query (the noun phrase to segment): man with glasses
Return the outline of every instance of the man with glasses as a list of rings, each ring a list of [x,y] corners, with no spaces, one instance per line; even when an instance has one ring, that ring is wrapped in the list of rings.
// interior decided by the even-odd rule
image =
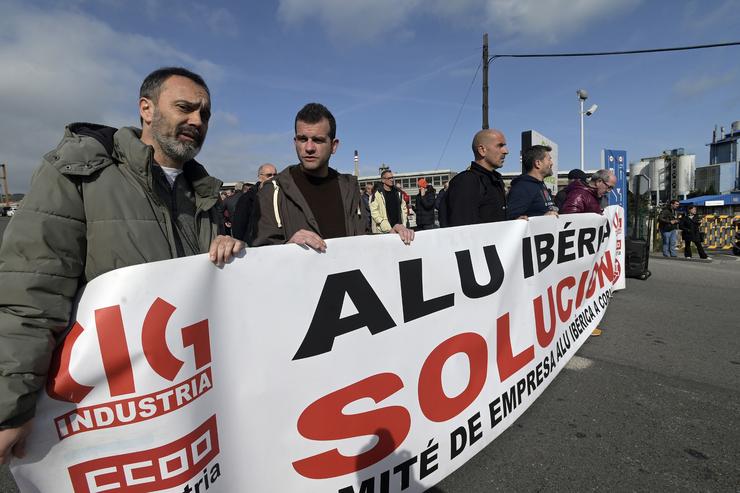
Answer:
[[[560,212],[564,214],[592,212],[601,214],[603,210],[600,204],[600,199],[608,194],[616,185],[617,179],[615,175],[611,170],[606,169],[602,169],[595,172],[586,183],[579,181],[574,182],[570,187],[569,192]]]
[[[406,204],[401,193],[395,185],[394,173],[391,170],[387,169],[381,173],[381,180],[382,186],[375,192],[374,199],[371,203],[372,231],[375,234],[380,234],[392,232],[398,234],[407,245],[414,239],[414,231],[406,228],[407,214]]]
[[[558,215],[558,210],[554,203],[551,193],[544,183],[544,178],[551,176],[553,172],[553,161],[550,153],[553,148],[543,145],[535,145],[522,152],[522,164],[524,173],[512,181],[511,188],[508,196],[507,215],[508,219],[525,219],[532,216]]]
[[[250,236],[250,222],[252,218],[252,213],[254,209],[254,204],[259,190],[265,181],[272,179],[277,173],[276,167],[270,163],[265,163],[259,167],[257,175],[257,183],[247,191],[240,196],[236,204],[233,219],[232,217],[231,235],[235,238],[246,242]]]
[[[595,172],[586,183],[580,180],[575,181],[569,186],[569,190],[560,212],[564,214],[581,213],[586,213],[590,212],[601,214],[603,210],[600,204],[600,199],[608,194],[616,185],[617,179],[614,173],[608,169],[602,169]],[[592,331],[591,336],[600,336],[603,330],[597,327]]]

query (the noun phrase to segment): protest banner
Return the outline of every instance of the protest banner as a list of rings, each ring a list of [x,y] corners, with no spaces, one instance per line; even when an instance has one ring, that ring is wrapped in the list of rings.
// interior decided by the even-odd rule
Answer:
[[[203,255],[125,268],[105,274],[88,284],[78,304],[74,324],[55,354],[46,393],[40,400],[26,458],[11,465],[21,491],[94,493],[101,492],[358,492],[422,491],[443,479],[510,426],[545,389],[602,319],[616,284],[623,281],[623,260],[617,257],[617,243],[623,241],[621,208],[611,206],[603,216],[586,213],[421,232],[410,247],[393,235],[330,240],[325,254],[292,245],[248,249],[243,256],[220,270]]]

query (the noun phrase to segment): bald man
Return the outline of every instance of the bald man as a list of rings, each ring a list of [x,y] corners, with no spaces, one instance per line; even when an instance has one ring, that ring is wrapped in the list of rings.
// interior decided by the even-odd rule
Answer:
[[[450,182],[446,198],[448,226],[457,226],[502,221],[506,219],[506,197],[503,176],[496,170],[503,166],[505,158],[509,151],[504,134],[500,131],[495,129],[487,129],[476,132],[472,144],[472,149],[475,160],[471,162],[469,169],[455,176]]]
[[[263,183],[271,179],[277,175],[277,169],[272,163],[264,163],[259,167],[257,175],[257,181],[254,186],[240,196],[236,204],[234,215],[232,222],[231,234],[235,238],[244,241],[249,241],[251,232],[253,207],[257,194]]]

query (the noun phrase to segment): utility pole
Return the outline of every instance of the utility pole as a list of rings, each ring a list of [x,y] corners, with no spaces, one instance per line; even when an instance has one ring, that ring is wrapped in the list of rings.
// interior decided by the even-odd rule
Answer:
[[[2,163],[4,164],[0,164],[0,168],[2,168],[2,177],[0,177],[3,182],[3,187],[5,198],[5,203],[6,207],[10,207],[10,197],[7,179],[7,169],[6,164]]]
[[[483,39],[482,70],[482,129],[488,129],[489,125],[488,112],[489,114],[488,91],[489,90],[488,83],[489,58],[488,43],[488,34],[484,32]]]

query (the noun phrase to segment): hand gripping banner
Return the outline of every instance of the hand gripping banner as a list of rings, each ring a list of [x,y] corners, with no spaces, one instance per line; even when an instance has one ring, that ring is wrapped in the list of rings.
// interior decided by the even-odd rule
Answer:
[[[119,269],[93,280],[86,288],[78,304],[74,323],[55,353],[50,378],[39,405],[26,458],[11,465],[22,492],[267,492],[288,491],[353,493],[423,491],[454,471],[511,425],[549,385],[603,317],[613,290],[623,287],[623,209],[611,206],[604,214],[567,215],[421,232],[410,247],[393,235],[330,240],[325,254],[290,245],[251,249],[221,270],[204,255]]]

